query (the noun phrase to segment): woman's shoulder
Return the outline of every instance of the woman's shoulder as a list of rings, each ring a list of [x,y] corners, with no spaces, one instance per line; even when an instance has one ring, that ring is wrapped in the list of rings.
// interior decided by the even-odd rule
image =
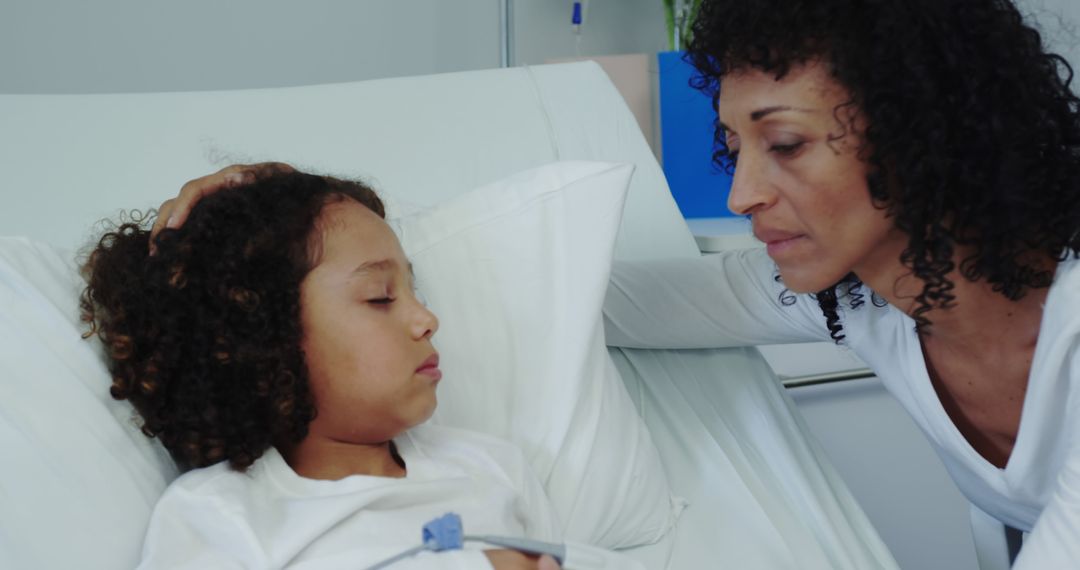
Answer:
[[[1054,341],[1054,345],[1070,346],[1080,343],[1080,259],[1071,256],[1058,264],[1053,282],[1045,300],[1043,310],[1043,320],[1040,333],[1040,339],[1044,335],[1049,335]]]
[[[1080,259],[1071,256],[1059,263],[1052,283],[1044,303],[1043,323],[1042,332],[1050,331],[1055,335],[1072,334],[1080,336]]]
[[[1051,292],[1060,292],[1058,296],[1065,299],[1070,299],[1075,301],[1080,298],[1080,259],[1075,254],[1071,254],[1064,260],[1059,262],[1051,288]]]

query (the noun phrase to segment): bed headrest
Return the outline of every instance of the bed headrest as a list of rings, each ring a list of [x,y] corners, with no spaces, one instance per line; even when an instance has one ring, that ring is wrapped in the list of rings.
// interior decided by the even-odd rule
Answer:
[[[672,199],[662,173],[628,108],[598,65],[587,62],[304,87],[238,91],[91,95],[0,95],[0,166],[5,202],[0,211],[0,234],[25,235],[66,248],[79,248],[92,233],[91,224],[122,209],[154,207],[175,194],[183,182],[234,162],[281,160],[315,171],[362,177],[377,187],[426,205],[518,171],[557,160],[575,159],[633,163],[637,166],[616,251],[617,258],[640,258],[698,254],[692,238]]]

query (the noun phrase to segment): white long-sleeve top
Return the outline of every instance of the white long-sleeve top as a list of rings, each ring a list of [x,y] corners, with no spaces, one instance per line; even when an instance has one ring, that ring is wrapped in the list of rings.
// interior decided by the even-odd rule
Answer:
[[[892,305],[876,306],[867,287],[862,287],[862,305],[853,309],[843,297],[838,311],[848,346],[873,369],[888,390],[900,401],[928,438],[959,488],[974,505],[1011,527],[1030,532],[1014,567],[1019,570],[1080,568],[1080,260],[1061,262],[1047,297],[1015,446],[1004,470],[993,465],[975,451],[951,421],[932,386],[913,320]],[[700,258],[615,263],[604,309],[606,339],[609,346],[644,348],[707,348],[831,340],[817,302],[808,295],[791,295],[778,280],[776,267],[762,249],[724,252]]]
[[[419,426],[393,440],[408,470],[404,479],[356,475],[333,481],[307,479],[297,475],[273,447],[243,474],[222,463],[188,472],[172,483],[156,505],[144,542],[140,569],[246,569],[361,570],[421,544],[422,525],[450,511],[461,516],[466,535],[491,535],[561,542],[562,528],[542,488],[519,449],[501,440],[472,432],[433,426]],[[467,541],[463,550],[419,554],[391,565],[393,570],[484,570],[493,568],[481,550],[495,547]],[[639,563],[613,552],[578,544],[567,544],[566,569],[616,568],[641,569]]]

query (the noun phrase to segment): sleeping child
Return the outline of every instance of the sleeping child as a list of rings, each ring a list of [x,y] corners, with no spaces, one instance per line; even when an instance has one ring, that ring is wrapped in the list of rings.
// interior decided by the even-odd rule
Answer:
[[[130,401],[139,414],[143,433],[160,440],[184,473],[168,487],[155,508],[144,541],[141,568],[361,569],[374,567],[420,544],[423,525],[451,511],[460,516],[469,534],[514,537],[562,544],[560,522],[520,451],[509,444],[481,434],[423,424],[433,413],[442,372],[431,341],[439,322],[414,293],[410,265],[384,217],[383,205],[373,191],[359,183],[297,172],[265,172],[252,183],[231,187],[201,199],[181,229],[167,229],[154,239],[155,255],[148,255],[150,235],[143,218],[121,224],[102,238],[83,267],[89,284],[82,297],[83,318],[104,343],[113,380],[112,396]],[[388,568],[559,568],[554,559],[534,549],[519,550],[466,541],[464,548],[400,556]],[[566,546],[563,568],[638,568],[638,563],[602,549],[570,544]]]

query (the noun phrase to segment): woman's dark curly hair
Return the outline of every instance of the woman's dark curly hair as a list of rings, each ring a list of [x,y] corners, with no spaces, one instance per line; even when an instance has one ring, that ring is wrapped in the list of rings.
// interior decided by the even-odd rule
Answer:
[[[103,342],[113,380],[111,396],[129,400],[142,418],[142,432],[159,438],[182,470],[227,460],[235,470],[246,470],[269,446],[302,441],[316,413],[301,347],[300,282],[318,261],[322,234],[318,220],[326,204],[352,199],[384,217],[383,205],[373,191],[359,183],[295,172],[258,176],[251,184],[222,190],[199,201],[183,228],[163,230],[155,239],[156,255],[148,255],[150,216],[123,223],[102,237],[82,268],[89,284],[81,296],[82,318]]]
[[[1009,300],[1019,300],[1029,289],[1048,287],[1053,278],[1050,259],[1063,260],[1080,250],[1080,100],[1068,88],[1074,72],[1063,57],[1045,51],[1039,32],[1025,24],[1018,10],[1009,0],[705,0],[695,21],[688,58],[700,71],[693,84],[717,100],[724,75],[751,68],[783,77],[795,66],[814,61],[823,61],[836,81],[847,89],[851,99],[840,106],[859,109],[868,123],[860,153],[870,166],[869,191],[876,204],[885,209],[910,239],[900,259],[924,283],[913,316],[920,330],[930,323],[925,313],[954,303],[952,270],[971,282],[984,279]],[[862,284],[850,274],[837,285],[816,295],[834,340],[842,339],[836,300]],[[734,165],[717,121],[715,162],[731,171]],[[971,254],[955,264],[956,246],[970,248]]]

